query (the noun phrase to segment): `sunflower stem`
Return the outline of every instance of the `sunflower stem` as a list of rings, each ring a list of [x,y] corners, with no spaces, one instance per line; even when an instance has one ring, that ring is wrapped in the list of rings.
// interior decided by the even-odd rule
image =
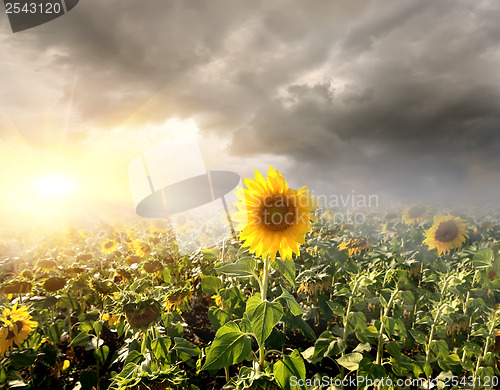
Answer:
[[[348,318],[350,313],[353,300],[358,288],[359,284],[365,277],[364,275],[357,277],[350,297],[349,298],[345,316],[343,320],[344,329],[343,336],[343,346],[346,346],[347,342],[348,330]],[[342,384],[341,388],[344,389],[343,379],[345,375],[345,370],[343,365],[341,368],[341,374]],[[345,354],[345,347],[341,354],[342,358]]]
[[[269,255],[265,257],[264,261],[264,265],[262,279],[261,300],[265,301],[267,300],[267,295],[268,283],[270,268],[270,257]],[[259,365],[262,370],[264,364],[265,358],[265,346],[263,341],[262,344],[263,345],[259,345]]]
[[[262,279],[263,277],[262,283],[261,298],[264,302],[267,298],[268,282],[269,277],[270,265],[270,258],[271,257],[267,256],[264,260],[264,265],[263,274]]]
[[[493,312],[491,325],[490,327],[488,336],[487,336],[483,352],[483,354],[479,356],[477,360],[476,365],[473,376],[473,390],[477,390],[479,387],[481,378],[478,378],[478,373],[482,363],[486,358],[490,345],[492,339],[495,331],[496,319],[497,312]]]
[[[450,277],[447,277],[444,282],[441,291],[441,295],[439,304],[438,309],[434,318],[434,320],[431,326],[430,334],[429,335],[428,342],[426,346],[426,354],[425,365],[428,366],[430,365],[430,356],[431,348],[430,348],[433,338],[435,330],[436,325],[439,320],[442,311],[444,307],[444,301],[443,296],[447,288],[448,284],[450,280]]]

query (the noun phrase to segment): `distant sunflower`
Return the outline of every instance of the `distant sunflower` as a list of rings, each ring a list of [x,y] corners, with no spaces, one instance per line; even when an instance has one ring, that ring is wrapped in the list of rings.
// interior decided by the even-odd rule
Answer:
[[[109,326],[112,326],[118,324],[120,321],[120,316],[116,316],[111,314],[105,313],[103,313],[102,318],[103,321],[107,321]]]
[[[468,223],[464,220],[458,217],[449,216],[443,216],[435,217],[433,226],[430,229],[426,230],[426,237],[423,242],[431,249],[437,248],[438,254],[447,253],[453,249],[461,247],[468,237],[468,234],[466,230]]]
[[[6,352],[13,348],[14,343],[20,348],[31,332],[37,327],[38,323],[35,321],[30,320],[31,316],[28,312],[26,307],[17,308],[17,303],[10,309],[4,309],[0,318],[0,343],[0,356],[4,356]]]
[[[349,256],[360,253],[364,249],[368,249],[370,246],[369,242],[366,239],[362,238],[352,238],[345,241],[338,245],[338,248],[341,250],[347,249],[349,254]]]
[[[413,205],[406,207],[403,211],[403,213],[402,218],[405,224],[410,225],[420,222],[427,216],[427,211],[425,206],[421,205]]]
[[[149,245],[139,239],[137,239],[128,244],[130,249],[138,256],[142,258],[149,256],[151,249]]]
[[[305,243],[305,236],[311,227],[310,220],[316,220],[312,212],[317,207],[317,200],[310,195],[307,186],[295,190],[290,188],[282,174],[271,166],[268,171],[266,180],[259,171],[255,170],[255,178],[242,180],[248,189],[237,187],[236,194],[239,199],[237,203],[238,210],[234,218],[237,223],[236,229],[240,231],[239,238],[245,241],[244,246],[249,248],[250,252],[262,258],[269,256],[274,260],[278,251],[283,259],[291,259],[293,253],[299,254],[299,244]]]
[[[214,294],[216,295],[211,296],[215,301],[216,306],[220,308],[223,308],[223,301],[222,297],[218,294]]]
[[[101,249],[104,254],[110,254],[114,252],[117,248],[118,247],[118,243],[112,240],[108,239],[102,244]]]

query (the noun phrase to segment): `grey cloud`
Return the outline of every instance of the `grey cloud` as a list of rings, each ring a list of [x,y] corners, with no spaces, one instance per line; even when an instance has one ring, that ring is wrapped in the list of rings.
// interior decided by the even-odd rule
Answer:
[[[499,119],[500,78],[498,73],[500,29],[500,8],[495,0],[476,3],[465,1],[397,1],[341,2],[315,1],[252,2],[236,1],[152,1],[147,3],[128,0],[100,1],[87,0],[57,21],[7,39],[4,31],[1,42],[18,55],[20,61],[29,58],[45,58],[45,66],[38,71],[48,78],[64,73],[63,90],[54,99],[68,100],[73,71],[78,68],[75,108],[84,124],[103,128],[131,119],[138,127],[145,122],[161,122],[170,117],[194,118],[204,134],[217,135],[228,144],[228,158],[252,158],[266,154],[287,157],[290,162],[289,170],[299,180],[312,180],[325,191],[347,190],[355,186],[371,191],[386,191],[401,197],[424,196],[443,198],[464,188],[471,192],[481,176],[496,178],[500,162]],[[500,193],[499,185],[486,182],[486,194],[492,198]],[[10,104],[20,107],[22,98],[18,95]],[[132,116],[138,109],[142,115]]]

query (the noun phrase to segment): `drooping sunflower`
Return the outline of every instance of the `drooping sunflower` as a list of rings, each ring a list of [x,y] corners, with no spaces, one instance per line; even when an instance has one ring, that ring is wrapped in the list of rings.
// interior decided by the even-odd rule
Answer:
[[[117,248],[118,247],[118,243],[115,241],[108,239],[102,244],[101,249],[104,254],[110,254],[114,252]]]
[[[426,218],[427,214],[427,210],[425,206],[416,204],[418,205],[413,205],[406,207],[403,211],[402,218],[405,224],[408,225],[412,225],[416,223],[420,222]]]
[[[362,238],[352,238],[345,241],[338,245],[338,248],[341,250],[347,249],[349,254],[349,256],[360,253],[364,249],[368,249],[370,246],[369,242],[366,239]]]
[[[192,292],[190,286],[185,286],[176,289],[168,293],[166,297],[166,305],[165,303],[166,310],[177,310],[182,303],[186,301],[189,303],[192,297]]]
[[[446,253],[456,248],[460,248],[469,236],[466,230],[468,223],[464,220],[458,217],[454,217],[450,215],[442,216],[435,217],[433,226],[426,231],[426,237],[423,242],[431,249],[437,248],[439,255]]]
[[[18,304],[17,303],[10,309],[4,309],[0,317],[0,356],[4,356],[6,352],[13,348],[14,343],[20,348],[31,332],[37,327],[38,323],[35,321],[30,320],[31,316],[28,312],[26,307],[17,308]]]
[[[305,243],[305,235],[311,228],[311,220],[316,220],[312,212],[317,206],[317,200],[311,196],[307,186],[295,190],[290,188],[282,174],[271,166],[268,171],[266,180],[259,171],[255,170],[255,178],[242,180],[247,188],[237,187],[236,194],[240,200],[236,203],[238,210],[235,214],[234,218],[237,223],[236,229],[240,231],[239,238],[245,241],[243,245],[258,256],[263,258],[269,255],[274,260],[278,252],[283,259],[291,259],[293,253],[299,254],[299,244]]]

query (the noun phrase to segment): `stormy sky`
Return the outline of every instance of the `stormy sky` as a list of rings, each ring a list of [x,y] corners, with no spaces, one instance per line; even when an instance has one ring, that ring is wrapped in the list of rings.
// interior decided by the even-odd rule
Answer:
[[[308,185],[317,193],[356,193],[378,194],[381,202],[422,200],[498,205],[500,186],[500,3],[494,0],[476,1],[456,0],[290,1],[181,0],[175,1],[83,0],[69,13],[45,25],[13,34],[5,14],[0,16],[0,134],[4,147],[16,136],[35,148],[45,148],[60,136],[58,130],[41,128],[40,123],[70,123],[63,135],[65,143],[78,144],[82,153],[104,143],[109,145],[107,156],[122,162],[126,180],[125,154],[128,159],[141,152],[141,136],[151,143],[168,120],[192,121],[199,130],[200,141],[215,168],[233,170],[246,177],[255,167],[265,171],[270,164],[281,170],[293,185]]]

